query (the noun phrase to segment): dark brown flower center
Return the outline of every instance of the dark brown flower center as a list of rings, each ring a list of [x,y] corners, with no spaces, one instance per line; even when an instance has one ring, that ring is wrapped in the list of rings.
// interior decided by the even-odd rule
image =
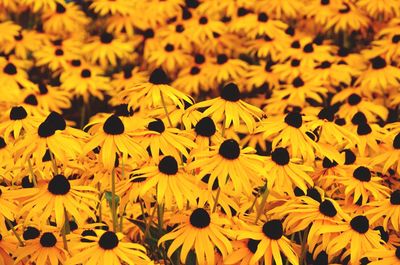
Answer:
[[[208,213],[205,209],[201,208],[198,208],[194,210],[190,216],[190,221],[191,225],[197,228],[204,228],[208,227],[211,221],[210,215]]]
[[[279,240],[283,235],[283,229],[282,222],[279,220],[278,220],[274,219],[276,220],[271,220],[265,223],[264,224],[262,228],[263,233],[269,238],[275,240]]]
[[[178,164],[176,160],[173,156],[166,156],[162,158],[158,166],[159,171],[164,174],[169,175],[175,175],[178,171]]]
[[[226,159],[231,160],[237,159],[239,157],[240,153],[240,147],[238,143],[238,142],[233,139],[230,139],[226,140],[220,145],[219,150],[219,154]]]
[[[48,186],[48,191],[54,195],[63,195],[67,194],[70,191],[71,187],[69,180],[63,175],[60,174],[56,175],[49,181]]]
[[[355,217],[351,220],[350,225],[352,229],[359,233],[364,234],[368,231],[369,227],[369,221],[365,216],[361,215]]]
[[[103,126],[103,128],[104,132],[110,135],[119,135],[123,133],[125,128],[123,123],[121,119],[116,115],[111,115],[106,121]]]
[[[119,240],[117,236],[114,232],[110,231],[107,231],[101,236],[98,242],[99,245],[102,249],[107,250],[111,250],[117,247],[119,243]]]
[[[57,240],[53,233],[49,232],[44,232],[40,239],[40,245],[41,243],[42,247],[49,248],[56,246]]]

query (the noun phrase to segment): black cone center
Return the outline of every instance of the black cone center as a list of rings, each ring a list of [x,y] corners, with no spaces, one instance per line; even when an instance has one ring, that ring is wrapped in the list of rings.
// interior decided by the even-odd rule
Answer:
[[[15,75],[17,72],[17,70],[14,64],[13,63],[9,63],[3,68],[3,72],[10,75]]]
[[[18,107],[13,107],[10,112],[10,119],[13,120],[21,120],[26,118],[27,117],[27,113],[23,106],[16,106]]]
[[[164,174],[169,175],[175,175],[178,171],[178,164],[176,160],[173,156],[164,156],[166,157],[162,158],[158,166],[159,171]]]
[[[258,246],[260,242],[260,240],[249,239],[249,241],[247,243],[247,248],[254,254],[257,250]]]
[[[302,117],[300,113],[296,112],[290,112],[286,115],[285,119],[285,122],[289,125],[296,128],[300,128],[302,125]]]
[[[219,154],[226,159],[231,160],[237,159],[239,157],[240,153],[240,148],[238,142],[233,139],[229,139],[227,140],[226,140],[220,145],[219,150]]]
[[[271,159],[277,164],[283,166],[288,164],[290,160],[289,154],[286,148],[278,147],[280,148],[276,148],[275,150],[271,152]]]
[[[37,238],[40,236],[40,232],[37,228],[29,226],[28,226],[23,233],[23,236],[24,240],[29,240]]]
[[[353,106],[359,104],[361,101],[361,97],[357,94],[354,93],[352,94],[348,97],[348,103]]]
[[[162,120],[158,119],[155,120],[157,121],[153,121],[148,124],[148,129],[152,131],[154,131],[160,133],[164,132],[165,130],[165,126]]]
[[[206,210],[202,208],[198,208],[194,210],[190,216],[190,221],[191,225],[197,228],[204,228],[209,226],[211,220],[210,216]]]
[[[197,123],[195,127],[195,131],[198,135],[206,137],[210,137],[214,135],[216,131],[216,127],[214,121],[209,117],[204,117]]]
[[[371,179],[371,173],[369,169],[363,166],[359,166],[359,167],[355,169],[353,173],[353,177],[363,182],[369,182]]]
[[[360,215],[353,218],[350,223],[351,228],[357,232],[363,234],[367,232],[369,228],[369,221],[365,216],[361,215]]]
[[[332,202],[328,200],[324,200],[324,201],[320,203],[319,210],[323,215],[330,217],[334,217],[337,213],[337,211],[334,206]]]
[[[71,187],[69,181],[64,175],[59,174],[57,175],[56,175],[49,181],[48,186],[48,191],[54,195],[63,195],[67,194],[70,190]]]
[[[53,233],[48,232],[43,233],[43,234],[40,239],[40,243],[43,247],[48,248],[54,247],[56,245],[57,241],[56,237],[52,234]]]
[[[111,115],[106,121],[103,126],[103,128],[104,132],[110,135],[119,135],[123,133],[125,128],[124,129],[124,125],[121,119],[116,115]]]
[[[392,192],[390,198],[390,203],[393,205],[400,205],[400,190],[396,190]]]
[[[235,102],[239,100],[240,100],[240,93],[239,89],[237,85],[233,83],[229,83],[222,88],[221,93],[221,98],[222,98],[228,101]]]
[[[119,242],[117,235],[113,232],[111,231],[107,231],[101,236],[98,243],[100,247],[104,249],[105,250],[111,250],[118,246]]]
[[[383,57],[378,56],[371,59],[370,58],[371,65],[372,63],[372,68],[375,69],[381,69],[385,68],[387,64],[385,60],[385,59],[381,58]]]
[[[279,220],[271,220],[263,224],[262,230],[265,235],[269,238],[275,240],[279,240],[283,235],[283,229],[282,222]]]
[[[108,44],[112,42],[113,40],[113,35],[107,32],[103,32],[105,33],[102,33],[100,37],[100,41],[105,44]]]
[[[149,80],[150,83],[155,84],[167,84],[169,83],[169,79],[167,75],[163,69],[161,68],[156,68],[151,74]]]

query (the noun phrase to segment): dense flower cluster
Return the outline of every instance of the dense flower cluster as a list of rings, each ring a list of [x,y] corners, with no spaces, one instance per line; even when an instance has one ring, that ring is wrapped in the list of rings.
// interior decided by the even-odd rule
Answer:
[[[396,0],[62,0],[0,0],[0,264],[72,265],[163,264],[238,264],[242,265],[325,264],[400,264],[400,2]]]

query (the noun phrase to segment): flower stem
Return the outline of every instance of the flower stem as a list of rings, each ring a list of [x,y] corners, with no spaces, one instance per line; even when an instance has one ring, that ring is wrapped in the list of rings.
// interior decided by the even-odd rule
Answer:
[[[115,193],[115,168],[113,168],[112,171],[112,184],[111,182],[112,188],[112,194],[111,205],[111,209],[113,225],[113,231],[116,232],[117,232],[117,222],[116,207],[116,203],[115,198],[116,200]]]
[[[257,209],[257,213],[256,218],[254,223],[256,224],[258,221],[261,215],[262,211],[264,208],[268,197],[269,191],[267,186],[268,182],[266,179],[266,182],[264,186],[264,191],[262,196],[262,200],[258,208]]]
[[[173,126],[172,123],[171,119],[170,119],[168,111],[166,105],[164,98],[163,93],[164,92],[160,91],[160,95],[163,107],[167,118],[170,126],[171,127]]]
[[[66,210],[64,206],[64,213],[65,219],[64,224],[61,231],[63,241],[64,249],[69,253],[68,246],[66,235],[70,232],[69,223],[69,218]]]
[[[80,120],[80,127],[82,130],[85,124],[86,116],[86,108],[87,104],[83,103],[81,107]]]
[[[154,217],[158,204],[157,201],[154,206],[153,211],[146,225],[145,233],[144,234],[144,235],[145,240],[148,234],[150,229],[151,223]]]
[[[51,151],[50,149],[49,152],[51,159],[53,167],[54,174],[58,174],[58,169],[54,155]]]
[[[304,233],[303,242],[301,246],[301,250],[300,263],[304,262],[303,261],[306,257],[307,249],[308,245],[307,241],[308,235],[310,228],[310,226],[308,226],[305,231]]]
[[[25,245],[20,236],[17,232],[14,226],[10,220],[6,218],[5,219],[5,220],[7,224],[11,229],[13,233],[19,242],[20,246],[24,246]]]
[[[28,165],[30,173],[32,178],[32,183],[33,181],[34,186],[37,186],[37,182],[36,177],[33,170],[32,164],[30,159],[28,159]]]
[[[212,211],[213,214],[216,210],[218,205],[218,201],[220,196],[221,190],[221,188],[219,187],[215,198],[214,205]]]
[[[98,205],[99,213],[99,219],[98,219],[101,224],[102,220],[102,200],[103,194],[101,192],[101,186],[100,182],[96,185],[98,186],[99,196],[99,207]]]

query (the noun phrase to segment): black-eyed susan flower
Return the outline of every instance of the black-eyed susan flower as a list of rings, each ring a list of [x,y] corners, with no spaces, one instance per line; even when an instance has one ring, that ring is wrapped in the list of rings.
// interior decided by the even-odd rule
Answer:
[[[381,90],[386,91],[390,87],[399,85],[398,79],[400,75],[400,71],[398,68],[391,65],[387,63],[385,59],[379,56],[370,59],[371,65],[369,69],[361,74],[359,80],[361,86],[365,88],[375,92]]]
[[[149,148],[151,156],[157,161],[161,153],[167,155],[171,155],[175,157],[178,161],[181,161],[181,156],[188,158],[190,153],[187,151],[194,148],[198,146],[193,142],[193,136],[188,132],[167,126],[165,124],[162,120],[158,119],[149,121],[145,130],[138,130],[132,133],[135,139],[141,142],[141,145],[145,148]]]
[[[182,110],[184,107],[184,101],[191,104],[192,100],[185,94],[169,85],[170,81],[168,76],[162,68],[156,68],[151,74],[149,78],[148,82],[135,84],[131,88],[124,91],[119,94],[120,98],[127,99],[129,106],[142,106],[146,108],[162,107],[165,105],[173,104],[179,106]]]
[[[43,29],[47,32],[53,34],[69,34],[78,31],[82,30],[84,26],[88,24],[89,20],[76,4],[71,2],[63,4],[57,1],[55,9],[48,9],[44,11],[42,16],[43,24]]]
[[[0,60],[0,67],[3,71],[0,71],[0,84],[3,90],[7,89],[7,93],[4,93],[3,101],[12,102],[16,102],[16,100],[21,94],[20,86],[26,89],[33,89],[34,85],[28,78],[28,76],[24,69],[19,68],[14,63],[9,61],[3,57]]]
[[[391,137],[386,137],[388,138],[384,139],[385,144],[382,148],[382,152],[372,159],[371,163],[374,164],[378,164],[382,165],[382,172],[385,173],[391,168],[395,169],[398,172],[400,172],[400,166],[398,162],[399,161],[398,156],[399,156],[400,142],[400,133],[397,133],[397,134]]]
[[[124,14],[128,14],[130,10],[132,10],[133,3],[131,1],[127,0],[110,1],[106,0],[95,0],[90,4],[90,8],[94,10],[94,12],[102,16],[104,16],[108,14],[117,14],[115,13]]]
[[[197,208],[180,220],[180,224],[174,230],[160,238],[158,244],[172,240],[167,253],[169,257],[181,246],[180,259],[181,263],[185,263],[189,251],[193,248],[196,252],[196,259],[199,264],[214,264],[215,262],[214,248],[216,247],[222,255],[224,257],[232,251],[232,246],[227,237],[227,229],[222,226],[228,224],[226,220],[214,213],[210,215],[204,208]]]
[[[42,183],[38,182],[38,189],[36,193],[28,199],[24,200],[23,204],[24,204],[20,211],[20,214],[26,214],[26,221],[39,217],[41,224],[45,224],[50,216],[54,216],[58,227],[62,227],[67,220],[67,214],[73,217],[79,225],[82,225],[85,221],[80,213],[81,211],[86,213],[94,219],[94,215],[90,208],[95,206],[97,200],[96,189],[88,186],[77,185],[76,180],[70,180],[65,176],[61,174],[58,174],[53,176],[50,180]]]
[[[80,239],[71,246],[71,252],[75,254],[64,263],[66,264],[80,264],[84,262],[87,264],[106,264],[104,263],[122,264],[126,263],[131,264],[140,264],[138,265],[153,264],[146,254],[146,250],[142,245],[124,240],[125,236],[121,233],[115,233],[110,231],[98,230],[97,229],[83,234]]]
[[[341,3],[335,9],[335,14],[328,20],[324,26],[325,30],[333,29],[337,33],[341,31],[347,32],[352,30],[353,31],[359,31],[364,32],[370,24],[371,22],[367,15],[356,7],[352,2],[348,1],[340,1]]]
[[[356,3],[356,5],[363,9],[372,17],[376,18],[380,17],[384,19],[385,20],[389,19],[397,15],[399,15],[398,11],[400,6],[398,5],[400,4],[395,1],[390,0],[378,1],[375,0],[371,1],[361,0]]]
[[[189,109],[193,109],[207,108],[203,113],[204,116],[210,116],[213,120],[218,122],[222,122],[224,127],[229,128],[232,124],[235,129],[239,128],[241,120],[246,124],[248,131],[253,132],[255,128],[256,122],[258,120],[260,120],[263,115],[263,111],[262,110],[247,103],[241,99],[241,95],[239,89],[237,85],[233,83],[229,83],[222,88],[220,96],[216,98],[209,100],[197,103]]]
[[[237,141],[233,139],[229,139],[216,146],[212,146],[210,151],[206,150],[195,153],[193,161],[187,166],[188,170],[200,169],[196,177],[202,179],[205,175],[210,174],[208,185],[211,191],[214,182],[218,179],[219,186],[223,189],[228,181],[232,183],[235,191],[242,192],[240,191],[250,192],[252,184],[256,183],[260,184],[264,175],[263,162],[263,158],[255,154],[255,150],[249,147],[244,148],[242,149]]]
[[[21,26],[9,20],[8,21],[4,21],[0,23],[0,31],[2,34],[0,40],[0,42],[10,41],[11,43],[14,39],[14,38],[18,36],[20,32],[21,28]]]
[[[377,122],[377,116],[384,120],[386,120],[388,114],[388,110],[384,107],[380,105],[369,99],[368,95],[363,96],[360,87],[348,87],[333,96],[332,100],[332,104],[343,103],[339,108],[338,113],[337,111],[338,116],[343,117],[349,122],[353,119],[354,115],[358,112],[361,112],[366,115],[367,121]]]
[[[292,200],[288,200],[283,204],[272,209],[268,213],[281,218],[286,217],[283,222],[284,226],[288,228],[286,233],[290,234],[307,229],[310,225],[307,242],[308,241],[310,252],[314,249],[318,242],[320,242],[325,250],[327,246],[334,234],[329,234],[319,235],[319,229],[325,225],[331,225],[340,224],[342,220],[348,217],[346,213],[341,208],[339,204],[332,199],[322,196],[316,188],[307,189],[307,195],[300,196]]]
[[[23,59],[27,59],[29,54],[41,48],[43,44],[43,40],[36,31],[32,30],[21,30],[19,34],[15,36],[13,41],[6,41],[1,49],[1,50],[7,54],[14,52],[17,57]]]
[[[332,255],[337,254],[345,248],[349,247],[345,252],[344,256],[350,256],[350,263],[357,263],[365,254],[374,249],[382,249],[383,247],[381,243],[382,240],[378,231],[370,229],[370,223],[367,217],[363,215],[356,215],[342,224],[336,225],[326,225],[320,229],[319,233],[323,234],[335,232],[335,233],[340,232],[336,237],[332,238],[327,248],[327,252]]]
[[[253,242],[255,251],[248,264],[254,264],[258,261],[263,260],[265,264],[272,264],[273,260],[277,264],[282,264],[282,253],[293,265],[299,264],[299,260],[296,253],[291,246],[289,239],[284,234],[284,229],[281,220],[275,219],[271,219],[264,222],[263,226],[247,224],[241,220],[239,229],[237,232],[237,239],[241,240],[244,239],[259,241],[260,242]]]
[[[166,70],[166,72],[170,73],[174,73],[178,70],[176,69],[180,69],[184,66],[188,65],[190,60],[190,56],[182,50],[176,47],[170,43],[166,43],[165,46],[162,46],[158,49],[154,50],[150,53],[146,59],[150,65],[152,65],[154,68],[161,67]]]
[[[93,135],[89,142],[85,145],[83,149],[83,153],[86,154],[96,148],[100,146],[100,153],[101,159],[104,165],[108,169],[114,168],[114,163],[118,154],[122,154],[125,158],[129,155],[140,159],[149,157],[144,148],[130,137],[125,130],[125,126],[122,120],[116,115],[112,115],[104,121],[102,128],[99,128],[95,135]]]
[[[293,186],[296,186],[305,191],[307,190],[307,186],[313,186],[313,181],[311,177],[310,177],[308,173],[313,171],[312,167],[298,163],[294,163],[299,159],[290,158],[288,150],[286,148],[278,147],[273,150],[270,157],[266,158],[265,169],[267,174],[268,186],[271,190],[274,186],[277,190],[291,194],[293,194]],[[287,185],[289,181],[291,185]]]
[[[89,67],[87,68],[82,68],[78,71],[65,72],[61,75],[60,79],[61,83],[61,87],[67,91],[71,91],[74,95],[83,97],[84,101],[88,102],[90,96],[94,96],[101,99],[104,98],[104,92],[110,89],[109,78],[103,75],[103,73],[100,69],[93,67]]]
[[[174,203],[175,202],[179,210],[185,208],[188,201],[191,205],[195,204],[196,194],[197,187],[193,184],[192,180],[193,176],[185,171],[182,167],[179,167],[176,159],[172,156],[166,155],[156,165],[152,164],[144,166],[133,172],[137,176],[132,180],[145,178],[145,182],[141,188],[140,193],[142,197],[154,187],[156,187],[156,195],[157,201],[160,205],[165,204],[167,208],[171,208]]]
[[[70,94],[59,87],[50,85],[50,84],[41,83],[37,85],[37,89],[35,94],[38,101],[38,105],[42,108],[45,113],[54,111],[60,113],[62,112],[62,109],[68,109],[71,105],[71,99]]]
[[[397,231],[399,230],[400,224],[398,217],[400,213],[399,214],[400,196],[400,190],[395,190],[391,192],[390,196],[382,200],[373,201],[367,204],[372,207],[364,213],[369,217],[372,224],[383,218],[383,227],[387,230],[390,226]]]
[[[16,141],[19,137],[27,132],[31,132],[37,127],[39,122],[37,118],[35,118],[30,115],[28,117],[28,113],[23,106],[13,106],[8,112],[9,116],[2,120],[0,127],[0,131],[4,139],[9,140],[11,135]]]
[[[211,66],[207,67],[208,72],[212,81],[220,84],[231,80],[236,81],[245,76],[246,70],[247,72],[248,64],[244,61],[239,59],[233,58],[229,58],[227,54],[223,53],[219,53],[213,61]]]
[[[379,200],[387,197],[389,190],[382,182],[382,178],[378,176],[374,176],[370,169],[364,166],[359,166],[354,168],[351,176],[347,175],[341,176],[334,176],[336,183],[341,184],[344,190],[345,198],[348,199],[352,198],[354,203],[355,203],[360,199],[364,205],[369,199]]]
[[[117,64],[117,60],[128,55],[132,50],[132,45],[121,37],[117,35],[115,36],[111,33],[107,32],[103,32],[100,36],[95,36],[91,37],[88,43],[83,47],[83,52],[87,54],[89,59],[93,63],[98,63],[102,66],[105,67],[109,65],[115,66]]]
[[[68,66],[68,62],[79,57],[79,53],[72,48],[67,47],[69,46],[64,45],[64,41],[60,46],[60,43],[56,41],[55,42],[45,45],[40,49],[36,50],[34,53],[34,57],[36,58],[38,66],[48,66],[52,71],[56,71],[65,70]]]
[[[36,163],[41,163],[42,159],[46,153],[46,149],[50,149],[55,158],[65,163],[70,159],[76,158],[81,152],[81,148],[82,146],[81,141],[87,137],[86,133],[76,129],[67,126],[63,117],[59,114],[55,112],[51,112],[39,125],[35,130],[27,132],[24,138],[19,141],[15,146],[16,152],[22,154],[22,161],[26,161],[31,156]]]
[[[37,237],[26,241],[26,245],[17,249],[15,255],[17,258],[15,262],[20,262],[26,260],[29,262],[35,262],[33,263],[43,265],[48,264],[55,265],[60,263],[65,263],[68,256],[68,252],[64,249],[63,245],[63,241],[58,232],[54,227],[46,226],[43,230],[41,234]]]

